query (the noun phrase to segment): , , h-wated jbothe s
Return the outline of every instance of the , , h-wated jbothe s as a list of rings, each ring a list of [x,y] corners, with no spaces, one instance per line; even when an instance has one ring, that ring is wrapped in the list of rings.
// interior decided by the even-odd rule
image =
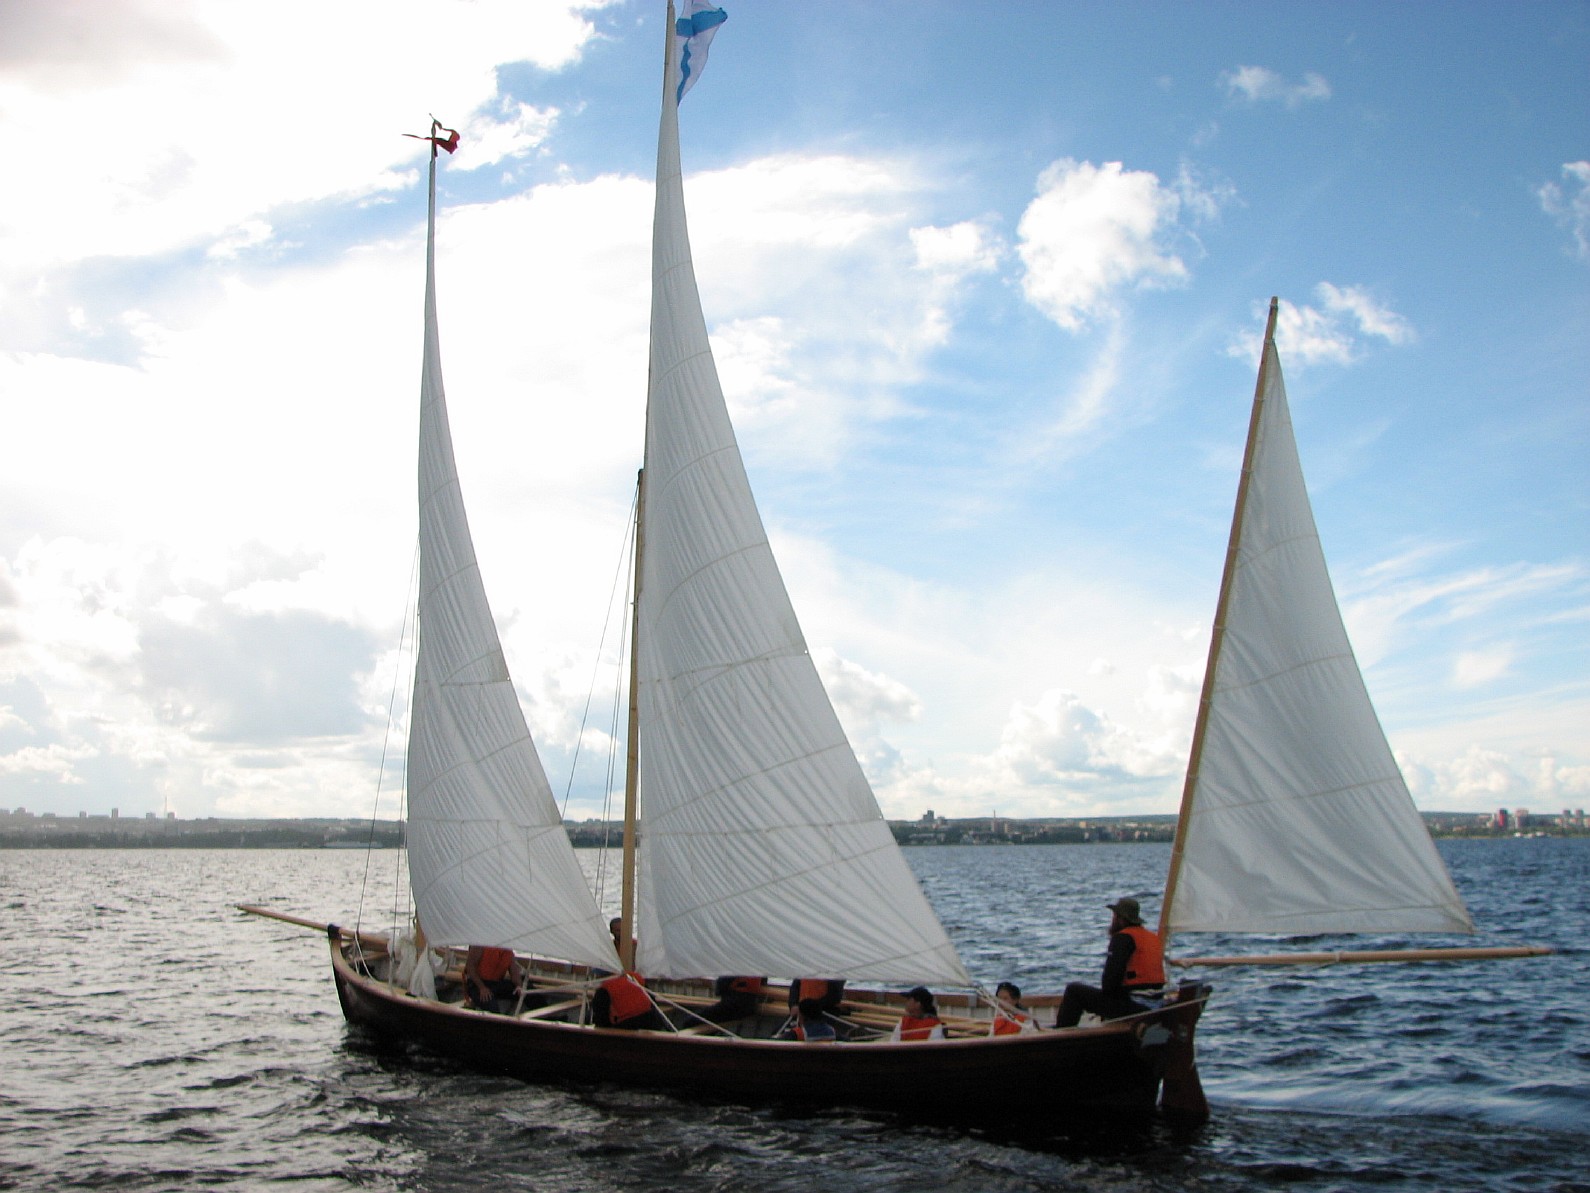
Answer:
[[[1183,982],[1142,1013],[1065,1030],[997,1031],[1000,1003],[975,985],[897,846],[820,681],[759,518],[717,376],[694,276],[680,170],[678,101],[699,73],[722,12],[696,0],[679,20],[670,5],[657,162],[645,451],[637,495],[622,913],[609,932],[579,870],[510,679],[473,549],[446,415],[434,289],[437,149],[456,143],[432,126],[419,455],[420,555],[416,658],[408,758],[408,849],[414,930],[394,941],[328,926],[338,998],[348,1021],[483,1067],[527,1077],[666,1086],[758,1101],[774,1098],[905,1109],[969,1121],[1054,1120],[1063,1109],[1206,1114],[1192,1044],[1209,987]],[[1268,337],[1233,540],[1165,908],[1164,931],[1467,930],[1468,921],[1391,763],[1336,614],[1292,446],[1272,334]],[[515,997],[478,1010],[466,1004],[457,967],[470,945],[514,949],[530,977]],[[922,1040],[889,1038],[921,984],[937,987],[937,1031]],[[801,979],[828,979],[829,1002],[802,1001],[800,1021],[830,1015],[837,1040],[792,1028]]]

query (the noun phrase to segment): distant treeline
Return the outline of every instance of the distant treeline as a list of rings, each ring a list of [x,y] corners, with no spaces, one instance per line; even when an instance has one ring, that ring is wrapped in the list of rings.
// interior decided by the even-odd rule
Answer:
[[[0,831],[0,849],[249,849],[396,848],[404,845],[402,830],[388,825],[372,832],[328,834],[324,828],[292,822],[264,826],[257,822],[247,827],[190,831],[106,830]],[[897,843],[908,848],[960,845],[1068,844],[1170,842],[1174,834],[1173,825],[1136,822],[1109,825],[1003,824],[999,833],[951,824],[929,828],[922,824],[894,822],[890,826]],[[1590,831],[1583,827],[1555,825],[1521,833],[1489,826],[1443,824],[1426,819],[1433,836],[1504,839],[1516,836],[1586,836]],[[620,846],[623,833],[584,825],[569,827],[570,842],[578,849]]]
[[[1026,826],[996,833],[952,826],[927,831],[919,825],[891,825],[896,842],[903,846],[1048,844],[1068,844],[1159,841],[1168,842],[1174,838],[1174,825],[1091,826],[1087,827],[1066,825]]]
[[[324,834],[290,828],[271,828],[242,831],[195,832],[182,834],[97,832],[40,833],[0,833],[0,849],[34,849],[47,848],[82,849],[188,849],[244,848],[257,849],[308,848],[328,848]],[[392,848],[403,844],[400,833],[376,833],[368,843],[379,848]],[[363,848],[368,841],[362,839],[356,842],[338,842],[334,848]]]

